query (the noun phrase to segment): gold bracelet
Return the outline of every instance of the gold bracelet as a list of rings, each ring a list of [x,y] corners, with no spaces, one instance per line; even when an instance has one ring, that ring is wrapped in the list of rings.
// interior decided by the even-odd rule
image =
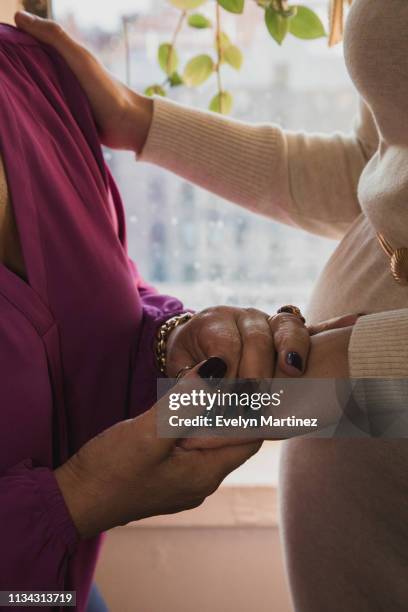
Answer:
[[[156,339],[155,352],[157,363],[161,373],[166,374],[167,356],[167,343],[171,332],[177,327],[185,323],[193,317],[193,313],[188,312],[183,314],[174,316],[163,323],[159,328],[157,332]]]

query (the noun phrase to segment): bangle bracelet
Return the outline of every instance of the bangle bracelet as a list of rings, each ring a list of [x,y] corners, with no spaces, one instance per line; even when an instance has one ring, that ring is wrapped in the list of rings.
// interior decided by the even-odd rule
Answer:
[[[171,332],[177,327],[187,322],[193,317],[192,313],[188,312],[183,314],[174,316],[163,323],[158,329],[156,337],[155,353],[158,366],[161,373],[166,374],[167,358],[167,343]]]

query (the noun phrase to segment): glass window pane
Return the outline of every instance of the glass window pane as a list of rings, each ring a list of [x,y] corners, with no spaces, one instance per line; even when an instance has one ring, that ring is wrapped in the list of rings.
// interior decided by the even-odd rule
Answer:
[[[106,156],[124,198],[128,219],[129,250],[144,276],[155,284],[160,291],[181,297],[187,306],[197,309],[220,303],[256,307],[272,313],[282,304],[293,303],[304,309],[319,273],[335,246],[333,242],[282,226],[237,207],[155,167],[135,163],[133,154],[109,151]],[[245,61],[240,73],[226,67],[223,72],[225,87],[234,92],[235,102],[233,116],[246,121],[276,122],[287,129],[327,132],[335,130],[350,131],[356,106],[356,99],[345,70],[341,46],[329,50],[325,39],[305,42],[289,37],[280,48],[267,34],[259,7],[248,1],[245,19],[225,13],[223,28],[244,53]],[[103,3],[103,11],[98,0],[53,0],[55,17],[72,33],[88,45],[111,71],[122,79],[128,78],[132,87],[142,91],[149,85],[164,80],[156,59],[158,44],[171,40],[179,14],[164,1],[146,0],[117,0]],[[182,64],[194,54],[213,52],[209,32],[185,28],[177,40]],[[205,109],[215,90],[212,79],[197,90],[179,87],[170,94],[176,100]],[[328,2],[308,1],[325,21]],[[210,3],[203,8],[211,18],[215,4]],[[128,46],[124,42],[124,22],[127,26]]]

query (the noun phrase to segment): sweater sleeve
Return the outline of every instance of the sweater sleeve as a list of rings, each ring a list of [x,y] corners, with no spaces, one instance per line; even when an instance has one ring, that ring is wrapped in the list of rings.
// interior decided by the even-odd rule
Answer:
[[[78,535],[52,471],[44,467],[34,467],[31,460],[26,460],[0,474],[0,537],[2,548],[0,559],[0,590],[64,590],[65,584],[66,565],[70,555],[74,552],[78,539]]]
[[[366,410],[375,411],[392,410],[398,412],[402,410],[406,411],[408,392],[408,309],[384,312],[361,317],[356,324],[353,331],[349,347],[349,355],[350,375],[356,382],[355,396],[361,406]]]
[[[223,117],[213,113],[188,108],[161,98],[155,98],[153,118],[147,141],[139,159],[158,165],[218,195],[255,212],[320,235],[336,238],[340,238],[361,211],[357,197],[357,186],[361,172],[378,146],[378,134],[370,111],[362,101],[353,133],[349,135],[338,133],[327,135],[285,131],[273,124],[249,124]]]

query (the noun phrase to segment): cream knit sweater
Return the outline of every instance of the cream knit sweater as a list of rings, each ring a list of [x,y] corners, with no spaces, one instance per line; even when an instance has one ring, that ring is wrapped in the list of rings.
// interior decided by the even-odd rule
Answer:
[[[353,332],[349,349],[350,370],[352,378],[408,378],[408,287],[401,286],[391,277],[389,260],[376,240],[376,231],[382,232],[394,248],[408,246],[408,39],[405,34],[408,21],[408,3],[404,0],[392,0],[392,11],[385,0],[354,0],[347,24],[345,44],[347,64],[354,82],[367,103],[362,102],[354,133],[347,135],[337,133],[330,136],[282,131],[277,125],[251,125],[189,108],[158,98],[154,101],[154,117],[148,138],[140,159],[161,166],[208,190],[257,213],[320,235],[341,239],[340,244],[324,270],[310,301],[308,319],[315,322],[348,312],[374,313],[360,319]],[[383,400],[396,393],[384,385]]]

